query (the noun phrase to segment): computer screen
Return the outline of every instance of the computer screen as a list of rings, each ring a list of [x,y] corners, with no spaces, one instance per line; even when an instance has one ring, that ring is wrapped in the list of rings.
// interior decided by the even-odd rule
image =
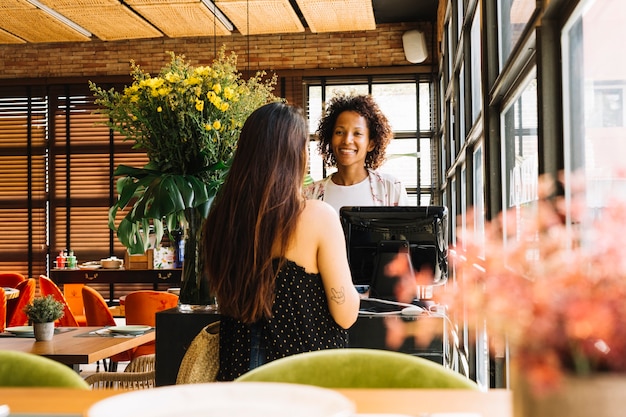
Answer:
[[[346,239],[348,260],[352,274],[353,284],[358,285],[370,285],[370,297],[388,298],[392,297],[394,277],[384,276],[385,265],[393,259],[397,253],[403,251],[409,253],[414,272],[428,267],[433,273],[431,285],[438,285],[445,282],[448,275],[447,208],[442,206],[353,206],[340,208],[340,216]]]

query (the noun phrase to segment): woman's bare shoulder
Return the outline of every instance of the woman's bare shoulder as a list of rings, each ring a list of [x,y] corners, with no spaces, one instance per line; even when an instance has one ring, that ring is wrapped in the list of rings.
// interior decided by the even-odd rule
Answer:
[[[310,200],[306,200],[305,207],[302,213],[306,216],[313,216],[334,217],[339,218],[334,208],[331,205],[321,200],[308,199]]]

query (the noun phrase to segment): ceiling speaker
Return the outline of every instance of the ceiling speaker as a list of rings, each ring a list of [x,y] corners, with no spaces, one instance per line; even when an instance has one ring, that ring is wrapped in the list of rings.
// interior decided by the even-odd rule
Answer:
[[[402,37],[405,56],[408,61],[412,63],[420,63],[425,61],[428,56],[426,41],[424,33],[418,30],[409,30],[404,33]]]

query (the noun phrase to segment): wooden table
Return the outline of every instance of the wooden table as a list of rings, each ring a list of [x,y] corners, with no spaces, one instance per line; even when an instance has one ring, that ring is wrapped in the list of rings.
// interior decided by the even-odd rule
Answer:
[[[20,291],[14,288],[10,287],[3,287],[3,288],[5,292],[5,296],[7,300],[14,299],[18,297],[20,293]]]
[[[103,328],[99,327],[68,327],[58,328],[59,333],[54,335],[53,340],[45,342],[37,342],[34,338],[12,337],[0,337],[0,350],[13,350],[37,354],[77,368],[81,364],[94,363],[143,344],[155,340],[155,330],[150,331],[138,336],[105,336],[91,335],[89,333]]]
[[[355,403],[358,413],[402,413],[418,417],[427,417],[427,413],[477,413],[477,417],[512,417],[511,391],[498,389],[487,392],[478,392],[469,390],[415,389],[337,389],[336,391],[344,395]],[[124,391],[103,390],[86,391],[56,388],[0,388],[0,404],[8,403],[13,413],[27,413],[35,415],[46,413],[72,417],[86,415],[86,411],[91,405],[100,400]],[[447,414],[446,417],[455,417],[454,414]],[[470,417],[466,414],[462,417]]]

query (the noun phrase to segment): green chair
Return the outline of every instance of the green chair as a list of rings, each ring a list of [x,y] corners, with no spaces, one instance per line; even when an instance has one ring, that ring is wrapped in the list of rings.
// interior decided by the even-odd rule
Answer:
[[[302,353],[272,361],[250,371],[236,379],[236,382],[256,381],[297,383],[329,388],[443,388],[480,390],[478,385],[460,374],[429,360],[403,353],[375,349],[347,348],[345,349],[332,349]]]
[[[0,350],[0,387],[58,387],[75,388],[89,390],[89,386],[82,377],[69,367],[53,360],[45,357],[34,354],[16,351]]]

